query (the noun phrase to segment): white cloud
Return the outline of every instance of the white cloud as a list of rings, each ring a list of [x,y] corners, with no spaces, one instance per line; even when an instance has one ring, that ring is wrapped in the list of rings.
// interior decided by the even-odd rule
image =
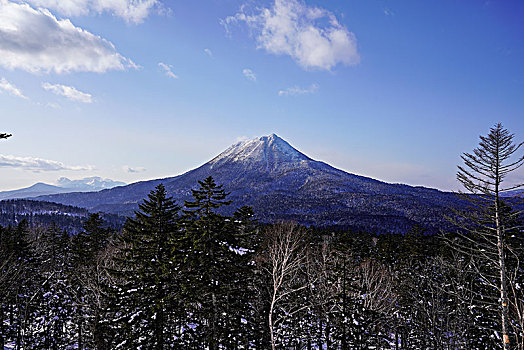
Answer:
[[[172,72],[172,65],[164,64],[166,63],[159,62],[158,64],[163,70],[166,76],[170,77],[171,78],[178,79],[178,76]]]
[[[213,57],[213,54],[211,50],[207,48],[205,48],[204,51],[208,56]]]
[[[123,170],[128,173],[137,173],[146,171],[147,170],[143,167],[131,167],[127,165],[126,165],[122,167]]]
[[[245,136],[240,136],[236,138],[234,143],[236,144],[237,143],[249,140],[249,137]]]
[[[105,12],[109,12],[116,16],[123,18],[126,22],[140,23],[149,16],[150,12],[156,8],[159,12],[163,12],[163,8],[158,0],[24,0],[34,6],[47,8],[66,16],[75,16],[88,15],[93,13],[98,14]]]
[[[59,84],[51,84],[46,82],[41,85],[46,90],[51,92],[57,95],[63,96],[73,101],[85,103],[92,103],[92,95],[87,93],[82,92],[73,87]]]
[[[59,109],[62,107],[59,104],[51,102],[49,102],[45,104],[45,107],[55,109]]]
[[[385,9],[383,11],[384,15],[389,16],[394,16],[395,14],[394,12],[387,8],[383,8]]]
[[[285,90],[280,90],[278,93],[279,96],[286,96],[290,95],[294,96],[298,95],[311,94],[316,92],[319,88],[318,84],[313,84],[308,88],[303,88],[296,86],[289,88]]]
[[[131,60],[119,54],[112,43],[81,28],[75,26],[67,19],[59,20],[46,9],[35,9],[24,3],[20,4],[4,0],[0,0],[0,66],[9,69],[21,69],[32,73],[47,72],[65,73],[77,71],[82,71],[103,73],[109,70],[123,70],[127,68],[138,68]]]
[[[70,166],[58,161],[44,159],[31,157],[19,157],[11,155],[0,155],[0,167],[5,168],[18,168],[26,170],[39,171],[47,171],[70,170],[77,171],[88,170],[92,170],[95,168],[91,166]]]
[[[9,82],[4,78],[0,79],[0,92],[1,94],[2,90],[14,96],[21,97],[19,98],[27,99],[27,97],[23,95],[23,93],[17,88],[12,84]]]
[[[338,21],[334,14],[322,8],[308,6],[301,0],[275,0],[274,5],[270,8],[257,9],[256,14],[247,14],[245,5],[241,8],[240,12],[221,21],[229,33],[229,24],[245,22],[255,35],[258,48],[263,49],[272,54],[281,55],[289,55],[301,66],[306,69],[314,69],[329,70],[338,64],[350,65],[359,64],[360,58],[357,48],[357,41],[355,35],[342,25]]]
[[[246,69],[248,68],[244,69],[243,68],[242,74],[248,79],[252,81],[256,81],[257,79],[256,75],[254,73],[251,69]]]

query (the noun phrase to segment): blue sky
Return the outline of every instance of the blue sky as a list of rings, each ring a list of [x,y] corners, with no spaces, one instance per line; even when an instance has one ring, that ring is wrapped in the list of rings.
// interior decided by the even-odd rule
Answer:
[[[0,0],[0,131],[13,133],[13,137],[0,143],[0,190],[20,188],[41,181],[52,183],[62,176],[77,179],[93,175],[129,182],[177,175],[208,161],[237,140],[276,133],[305,154],[347,171],[387,181],[434,187],[447,190],[458,188],[454,175],[462,153],[471,151],[493,124],[500,121],[522,141],[524,137],[524,1],[340,1],[134,0]],[[522,170],[514,179],[524,179]]]

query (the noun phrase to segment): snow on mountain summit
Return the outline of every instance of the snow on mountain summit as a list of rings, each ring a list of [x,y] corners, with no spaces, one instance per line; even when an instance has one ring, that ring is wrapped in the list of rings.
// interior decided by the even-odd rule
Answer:
[[[101,190],[125,185],[125,183],[120,181],[115,181],[110,179],[106,179],[96,176],[91,177],[87,177],[82,179],[75,180],[71,180],[65,177],[60,177],[57,181],[58,186],[64,188],[79,191],[97,191]]]
[[[304,161],[310,161],[311,159],[291,146],[291,145],[274,133],[273,134],[239,142],[231,146],[208,163],[214,168],[231,162],[238,163],[242,163],[246,166],[250,167],[259,166],[264,166],[270,171],[284,164],[295,163],[300,163]]]

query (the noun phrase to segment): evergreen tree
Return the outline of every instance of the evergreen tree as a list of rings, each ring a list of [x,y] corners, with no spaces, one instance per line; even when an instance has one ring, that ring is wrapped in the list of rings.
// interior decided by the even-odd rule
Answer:
[[[12,328],[10,319],[13,301],[13,286],[17,284],[22,274],[22,267],[18,262],[18,258],[14,252],[12,242],[14,237],[12,227],[5,228],[0,226],[0,349],[4,349],[9,339],[12,335],[10,332]]]
[[[243,287],[244,278],[249,279],[250,267],[248,263],[252,252],[243,245],[248,242],[249,230],[246,230],[252,212],[248,208],[239,209],[232,218],[221,215],[219,211],[222,206],[228,205],[232,202],[226,199],[228,194],[209,177],[199,182],[199,188],[192,190],[194,201],[185,201],[185,227],[188,246],[186,262],[184,266],[186,298],[194,319],[194,340],[214,350],[219,348],[234,349],[242,342],[242,335],[249,333],[246,322],[249,317],[246,308],[249,291]]]
[[[103,287],[107,282],[102,256],[102,252],[106,249],[112,233],[108,228],[104,227],[104,222],[98,213],[94,213],[85,221],[82,231],[73,237],[72,248],[72,263],[73,267],[70,277],[73,291],[75,315],[73,316],[76,327],[76,345],[78,349],[104,348],[100,342],[103,332],[101,318],[104,305]]]
[[[514,136],[499,123],[490,129],[490,133],[486,136],[481,136],[479,146],[471,153],[465,153],[462,157],[464,165],[458,167],[457,178],[468,192],[461,196],[471,204],[471,209],[466,213],[457,213],[463,220],[454,222],[463,230],[459,240],[451,242],[452,246],[471,257],[471,264],[486,287],[493,291],[485,296],[490,297],[492,302],[498,304],[498,325],[494,324],[485,325],[485,329],[491,329],[495,335],[501,330],[500,345],[505,350],[510,349],[510,337],[509,308],[508,287],[509,289],[507,258],[508,250],[506,233],[515,228],[503,213],[503,201],[501,195],[506,192],[520,188],[521,184],[505,186],[504,180],[512,172],[524,164],[524,156],[511,159],[524,143],[515,144],[513,140]],[[516,218],[520,213],[515,211],[511,216]]]
[[[178,219],[179,208],[167,194],[164,186],[160,183],[139,206],[139,210],[135,212],[135,218],[127,220],[121,238],[121,249],[117,260],[118,268],[112,272],[117,284],[111,289],[114,300],[109,311],[113,313],[114,332],[117,342],[116,347],[128,349],[146,348],[159,350],[174,347],[176,331],[170,327],[177,324],[177,311],[180,311],[176,301],[179,294],[179,269],[177,256],[180,252],[179,246],[181,241]]]
[[[31,246],[31,240],[29,227],[27,221],[23,220],[18,224],[16,228],[9,228],[10,235],[10,249],[15,260],[16,276],[9,284],[8,289],[8,297],[10,302],[9,313],[9,322],[8,337],[17,348],[25,347],[26,343],[31,341],[31,335],[29,329],[33,320],[32,312],[37,301],[33,299],[38,295],[35,291],[39,285],[38,277],[40,273],[38,269],[39,265],[34,250]]]
[[[72,346],[74,338],[72,324],[73,309],[72,290],[69,277],[72,268],[71,261],[71,241],[69,235],[54,224],[40,231],[33,239],[32,245],[38,264],[38,277],[33,279],[36,284],[32,291],[31,302],[34,306],[32,312],[33,318],[28,329],[28,334],[31,338],[26,339],[26,348],[33,349],[60,349]]]

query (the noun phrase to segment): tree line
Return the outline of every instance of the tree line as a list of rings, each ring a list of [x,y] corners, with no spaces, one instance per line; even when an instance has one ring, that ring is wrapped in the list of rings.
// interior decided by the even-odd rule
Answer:
[[[217,215],[217,209],[229,203],[223,190],[208,177],[194,193],[194,200],[179,208],[160,184],[141,205],[134,218],[128,221],[121,233],[105,228],[98,214],[92,214],[79,234],[71,236],[57,226],[30,228],[23,222],[17,226],[3,228],[0,233],[0,348],[33,349],[316,349],[498,349],[500,324],[491,286],[479,278],[475,258],[451,248],[440,236],[427,236],[419,226],[403,235],[378,235],[304,228],[295,224],[257,225],[249,208],[240,208],[231,216]],[[522,274],[511,284],[510,299],[517,301],[510,309],[510,339],[522,349]],[[460,235],[448,234],[446,240],[458,239]]]

